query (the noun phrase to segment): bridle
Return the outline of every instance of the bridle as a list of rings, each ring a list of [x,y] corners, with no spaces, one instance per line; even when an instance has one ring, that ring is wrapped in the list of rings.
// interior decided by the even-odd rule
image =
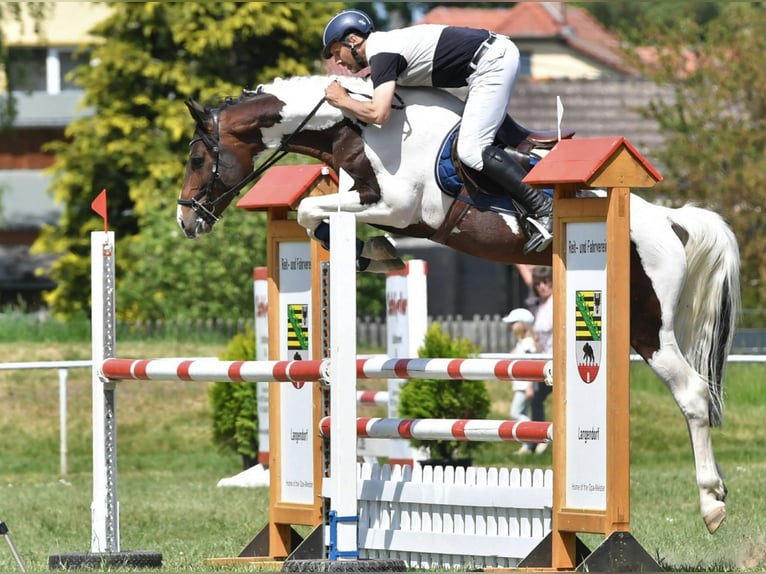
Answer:
[[[213,125],[213,135],[206,133],[199,121],[195,131],[195,136],[190,142],[190,147],[201,140],[213,157],[212,176],[205,186],[191,199],[177,199],[177,205],[191,208],[198,217],[211,227],[221,218],[213,213],[217,205],[239,195],[245,186],[261,177],[267,170],[289,153],[288,147],[294,136],[302,130],[325,102],[326,98],[323,96],[295,130],[282,140],[280,144],[259,166],[237,183],[227,188],[219,172],[220,156],[220,140],[219,136],[220,108],[209,110]],[[220,195],[214,197],[213,192],[218,181],[226,188]],[[404,103],[396,93],[395,98],[398,103],[391,106],[395,109],[404,109]],[[254,91],[245,91],[246,94],[257,94],[261,93],[259,89]]]
[[[201,140],[213,157],[211,177],[205,186],[198,191],[192,199],[179,198],[177,202],[179,206],[191,208],[197,216],[211,226],[221,218],[213,213],[217,205],[239,195],[244,187],[262,176],[262,174],[289,153],[288,146],[293,137],[304,128],[325,101],[323,96],[311,111],[294,131],[284,138],[278,147],[254,170],[237,183],[228,187],[219,173],[220,157],[220,140],[219,135],[220,109],[216,108],[209,111],[213,125],[213,135],[207,133],[198,122],[194,137],[188,145],[192,146]],[[212,192],[219,181],[226,189],[215,198]]]

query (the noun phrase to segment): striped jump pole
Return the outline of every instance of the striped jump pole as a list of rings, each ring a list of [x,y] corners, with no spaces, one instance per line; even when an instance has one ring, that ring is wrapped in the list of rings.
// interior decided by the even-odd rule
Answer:
[[[320,380],[330,381],[331,359],[292,361],[222,361],[211,359],[129,359],[109,358],[104,361],[101,368],[102,377],[107,381],[130,380],[158,380],[256,382],[261,381],[298,382]],[[397,378],[406,379],[418,378],[452,380],[552,381],[552,361],[536,359],[494,359],[400,358],[375,357],[356,360],[356,378],[361,379]]]
[[[537,359],[505,359],[471,358],[465,359],[443,358],[401,358],[374,357],[357,361],[357,378],[395,378],[408,379],[417,378],[451,380],[465,380],[544,381],[552,385],[552,361]]]
[[[177,358],[175,359],[107,359],[102,363],[101,374],[107,380],[158,380],[241,382],[257,382],[261,381],[294,382],[316,381],[321,379],[329,380],[330,372],[330,360],[276,361],[222,361],[214,359],[191,359]]]
[[[378,406],[382,407],[388,405],[390,396],[388,391],[357,391],[357,404],[360,406]]]
[[[548,443],[552,441],[553,433],[553,426],[551,422],[531,421],[465,419],[412,419],[390,418],[358,417],[356,422],[357,436],[361,438],[377,438],[384,439],[401,438],[421,440],[449,440],[479,442],[502,442]],[[320,434],[325,437],[331,436],[331,417],[324,417],[320,422]]]

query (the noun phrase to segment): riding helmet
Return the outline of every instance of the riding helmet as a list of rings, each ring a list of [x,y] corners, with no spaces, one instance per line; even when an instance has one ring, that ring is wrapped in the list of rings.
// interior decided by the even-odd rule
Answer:
[[[342,41],[350,32],[356,32],[366,37],[370,32],[374,31],[374,26],[372,20],[366,13],[356,9],[349,9],[341,12],[336,15],[329,21],[324,30],[323,35],[323,58],[330,58],[330,48],[331,44],[337,41]]]

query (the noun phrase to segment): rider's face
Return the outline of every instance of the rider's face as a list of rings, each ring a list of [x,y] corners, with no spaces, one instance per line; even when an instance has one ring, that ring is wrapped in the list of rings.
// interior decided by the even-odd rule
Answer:
[[[359,72],[362,68],[356,61],[349,47],[339,42],[334,42],[330,47],[330,52],[333,62],[344,67],[353,73]],[[360,38],[353,34],[352,34],[347,37],[347,42],[354,46],[359,46],[360,42]]]

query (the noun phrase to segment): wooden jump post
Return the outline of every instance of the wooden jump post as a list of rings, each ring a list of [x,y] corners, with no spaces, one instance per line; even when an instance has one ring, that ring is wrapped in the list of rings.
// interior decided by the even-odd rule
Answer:
[[[533,168],[523,181],[535,187],[553,188],[554,218],[553,249],[554,321],[554,357],[553,361],[554,478],[552,532],[521,565],[562,569],[615,570],[615,560],[632,570],[660,568],[630,534],[629,329],[630,307],[630,188],[649,188],[662,179],[659,173],[622,137],[563,140]],[[608,538],[581,562],[576,535],[581,532],[604,534]],[[578,198],[575,194],[586,187],[606,190],[603,198]]]
[[[316,241],[311,241],[304,228],[298,224],[293,215],[300,201],[306,196],[331,194],[337,191],[338,178],[326,165],[273,166],[236,205],[250,211],[265,211],[267,215],[267,247],[269,350],[269,360],[317,360],[326,356],[326,335],[329,327],[323,324],[322,305],[321,264],[329,260],[328,252]],[[269,425],[270,511],[268,525],[244,548],[239,557],[246,560],[258,557],[266,559],[285,559],[303,541],[292,525],[316,526],[323,523],[322,499],[316,495],[323,479],[322,443],[315,430],[325,412],[323,392],[319,384],[310,380],[292,385],[269,383],[270,404]],[[294,421],[305,435],[305,440],[293,440],[282,431],[291,426],[288,421]],[[306,393],[313,395],[306,401]]]

